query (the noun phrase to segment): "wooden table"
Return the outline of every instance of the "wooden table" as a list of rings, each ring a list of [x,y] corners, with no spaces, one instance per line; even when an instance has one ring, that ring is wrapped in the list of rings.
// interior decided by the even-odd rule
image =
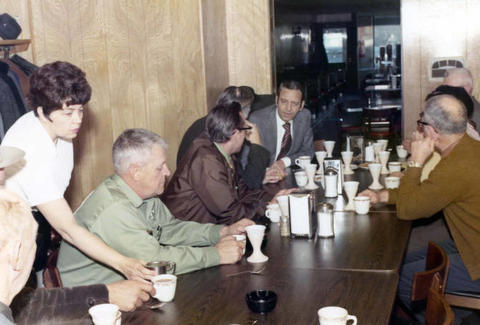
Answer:
[[[247,325],[254,324],[318,324],[317,310],[324,306],[335,305],[344,307],[352,314],[357,316],[359,324],[388,324],[397,289],[398,272],[409,235],[410,222],[397,220],[395,211],[392,207],[384,206],[364,216],[356,215],[352,212],[335,213],[335,237],[330,239],[320,239],[288,238],[280,237],[278,224],[271,224],[263,244],[263,250],[270,260],[261,264],[249,264],[244,257],[239,263],[215,267],[179,276],[175,300],[157,311],[143,309],[130,313],[122,313],[122,324],[243,324]],[[245,300],[246,293],[258,289],[274,290],[278,296],[277,307],[267,315],[255,314],[248,309]],[[366,188],[371,182],[369,171],[360,170],[353,175],[346,178],[361,181],[360,190]],[[230,276],[241,271],[258,269],[265,267],[264,271],[258,275],[247,273]],[[317,198],[321,199],[322,189],[316,192]],[[251,254],[248,249],[246,255]]]
[[[395,298],[398,275],[393,272],[363,272],[303,269],[291,267],[277,268],[267,263],[267,269],[260,275],[244,274],[226,278],[222,266],[181,276],[178,281],[175,301],[164,306],[161,311],[155,312],[144,310],[124,315],[122,324],[240,324],[251,325],[256,319],[258,324],[318,324],[317,310],[322,307],[331,305],[342,306],[358,318],[358,324],[388,324],[390,312]],[[248,309],[245,300],[245,294],[254,289],[268,289],[277,292],[278,300],[275,309],[267,315],[255,314]]]

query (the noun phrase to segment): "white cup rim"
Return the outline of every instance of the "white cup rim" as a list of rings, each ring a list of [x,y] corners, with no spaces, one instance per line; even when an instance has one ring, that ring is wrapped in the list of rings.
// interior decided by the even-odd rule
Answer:
[[[330,319],[342,319],[348,316],[348,311],[344,308],[336,306],[329,306],[318,309],[318,313],[319,317],[327,317]],[[326,315],[323,313],[333,313],[333,315]]]
[[[176,282],[177,278],[178,277],[172,274],[160,274],[155,276],[151,278],[152,283],[153,283],[158,280],[162,279],[175,280]]]
[[[256,231],[264,230],[267,228],[263,225],[252,225],[245,227],[245,231],[249,232],[247,231],[251,230]]]
[[[99,319],[109,319],[113,317],[118,318],[119,306],[115,304],[98,304],[96,305],[91,307],[88,311],[92,318]]]

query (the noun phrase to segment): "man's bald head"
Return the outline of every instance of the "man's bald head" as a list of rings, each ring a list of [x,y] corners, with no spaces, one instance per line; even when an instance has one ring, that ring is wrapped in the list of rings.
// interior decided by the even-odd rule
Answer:
[[[458,100],[454,97],[449,95],[441,95],[433,97],[426,101],[424,113],[424,120],[432,126],[439,134],[460,134],[465,133],[468,119],[465,106]]]
[[[445,73],[443,84],[456,87],[463,87],[471,96],[473,89],[473,80],[471,72],[465,68],[454,68],[452,69],[448,69]]]

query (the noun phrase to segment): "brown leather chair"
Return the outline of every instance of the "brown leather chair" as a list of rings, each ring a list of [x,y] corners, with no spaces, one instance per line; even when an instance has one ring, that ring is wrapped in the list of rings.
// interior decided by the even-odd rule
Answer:
[[[426,310],[425,317],[425,325],[452,325],[454,321],[454,314],[451,308],[444,298],[442,284],[444,282],[439,273],[435,273],[432,279],[432,283],[429,289],[427,300]]]

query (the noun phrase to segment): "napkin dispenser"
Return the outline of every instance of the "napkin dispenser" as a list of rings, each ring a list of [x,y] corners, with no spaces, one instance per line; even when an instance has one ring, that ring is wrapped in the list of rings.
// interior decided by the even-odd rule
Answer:
[[[305,237],[312,238],[315,234],[315,227],[313,223],[314,221],[312,215],[312,198],[310,194],[289,194],[290,218],[290,232],[292,237]]]

